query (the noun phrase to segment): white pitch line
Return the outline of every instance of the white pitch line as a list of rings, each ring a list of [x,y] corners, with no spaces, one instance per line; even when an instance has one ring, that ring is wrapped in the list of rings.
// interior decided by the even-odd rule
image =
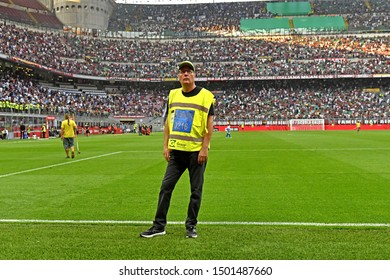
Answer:
[[[204,221],[197,224],[212,225],[248,225],[271,226],[300,226],[323,227],[390,227],[390,223],[325,223],[303,222],[237,222],[219,221],[221,222]],[[0,223],[41,223],[64,224],[130,224],[150,224],[152,221],[138,221],[104,220],[50,220],[28,219],[0,219]],[[184,222],[175,221],[171,221],[167,223],[176,225],[184,224]]]
[[[60,166],[74,163],[98,158],[112,155],[120,153],[122,153],[122,151],[118,151],[120,152],[117,152],[106,154],[96,156],[92,157],[75,160],[73,160],[57,164],[46,166],[30,169],[17,172],[0,175],[0,178],[2,178],[31,172],[45,169],[50,168],[56,167]]]
[[[347,227],[390,227],[390,223],[325,223],[305,222],[202,222],[202,224],[210,224],[225,225],[223,224],[230,225],[277,225],[284,226],[282,225],[291,226],[304,226],[325,227],[332,227],[336,226]]]

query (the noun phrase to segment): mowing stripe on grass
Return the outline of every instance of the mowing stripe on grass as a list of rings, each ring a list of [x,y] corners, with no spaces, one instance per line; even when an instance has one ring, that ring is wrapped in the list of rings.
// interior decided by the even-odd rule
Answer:
[[[234,222],[222,221],[216,222],[208,221],[204,221],[197,224],[212,225],[246,225],[283,226],[302,226],[325,227],[390,227],[390,223],[325,223],[303,222]],[[151,223],[151,221],[136,221],[104,220],[50,220],[28,219],[0,219],[0,223],[42,223],[65,224],[130,224],[142,224],[142,225]],[[179,225],[180,224],[184,224],[184,222],[174,221],[170,221],[169,224]]]
[[[78,162],[83,161],[94,159],[107,156],[114,155],[120,153],[122,153],[122,151],[118,151],[120,152],[115,152],[107,154],[100,155],[87,158],[80,159],[74,160],[69,161],[57,164],[46,166],[30,169],[17,172],[0,175],[0,178],[12,176],[31,172],[45,169],[60,166],[70,164]]]

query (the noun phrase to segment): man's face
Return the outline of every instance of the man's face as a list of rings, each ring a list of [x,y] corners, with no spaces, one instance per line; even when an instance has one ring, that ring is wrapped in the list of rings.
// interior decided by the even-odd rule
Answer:
[[[195,80],[195,73],[190,67],[186,66],[184,66],[179,70],[178,77],[179,80],[182,85],[185,84],[193,84]]]

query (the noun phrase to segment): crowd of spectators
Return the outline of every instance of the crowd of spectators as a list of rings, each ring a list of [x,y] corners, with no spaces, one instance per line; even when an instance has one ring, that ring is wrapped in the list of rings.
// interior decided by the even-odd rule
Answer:
[[[216,32],[225,33],[240,30],[240,19],[251,18],[265,18],[279,16],[270,14],[267,10],[267,1],[250,2],[210,3],[178,5],[147,5],[137,4],[133,5],[125,4],[118,4],[109,23],[109,30],[122,31],[154,32],[159,34],[165,32],[173,32],[183,35],[200,32]],[[341,15],[345,17],[350,29],[354,30],[369,29],[374,30],[389,29],[390,4],[388,0],[343,0],[341,5],[340,1],[330,0],[309,0],[312,6],[313,11],[313,15]]]
[[[229,83],[221,85],[213,85],[213,90],[216,98],[215,107],[215,121],[229,121],[236,120],[252,121],[285,120],[296,118],[324,118],[329,122],[346,119],[354,120],[358,119],[389,120],[390,116],[390,81],[371,81],[354,79],[337,81],[329,80],[312,80],[296,82],[265,82],[255,81],[251,82]],[[157,87],[134,87],[122,90],[113,94],[101,95],[69,93],[63,90],[57,90],[49,89],[28,79],[23,79],[10,75],[2,75],[0,86],[0,111],[23,113],[31,113],[55,115],[62,115],[67,112],[73,112],[78,116],[102,117],[123,116],[161,117],[165,108],[168,91]]]
[[[138,5],[118,4],[113,13],[115,15],[110,18],[108,30],[123,31],[154,32],[158,34],[171,31],[177,33],[187,34],[199,32],[228,31],[239,30],[240,18],[255,18],[270,17],[266,12],[265,2],[228,2],[224,3],[210,3],[194,4],[172,5]]]
[[[77,116],[99,117],[106,118],[110,116],[121,115],[126,115],[150,117],[161,117],[163,108],[165,92],[151,89],[146,90],[138,89],[130,89],[120,93],[104,95],[88,94],[80,92],[70,92],[66,90],[57,90],[43,86],[37,82],[27,78],[21,78],[15,75],[3,73],[0,82],[0,111],[18,113],[57,115],[62,115],[66,113],[73,112]]]
[[[199,34],[203,36],[208,33],[221,34],[230,34],[240,30],[240,20],[249,18],[254,19],[259,18],[280,17],[267,11],[267,1],[252,1],[247,2],[205,3],[193,3],[177,5],[129,4],[117,4],[110,18],[108,30],[113,31],[132,31],[146,33],[163,34],[171,33],[181,36],[187,36]],[[308,0],[312,6],[313,15],[325,16],[330,15],[340,15],[345,18],[350,30],[378,30],[389,29],[390,3],[386,0],[343,0],[342,2],[333,0]],[[5,4],[0,5],[0,17],[33,25],[52,27],[58,29],[62,23],[53,14],[37,1],[10,1],[2,0]],[[8,4],[15,4],[18,8],[9,8]]]
[[[389,120],[390,114],[390,88],[379,88],[375,87],[371,88],[369,81],[346,80],[338,81],[324,81],[304,80],[299,83],[292,84],[288,83],[283,86],[272,84],[265,85],[261,83],[248,84],[235,90],[217,95],[216,110],[216,120],[241,120],[250,121],[302,119],[309,118],[307,119],[318,118],[324,119],[329,123],[336,122],[339,120]]]
[[[176,77],[176,68],[178,61],[188,59],[193,61],[197,66],[197,78],[227,78],[232,79],[245,77],[282,76],[382,74],[390,72],[390,36],[367,37],[363,36],[293,36],[252,38],[180,40],[129,40],[94,38],[80,36],[38,32],[7,25],[0,24],[0,52],[10,57],[26,60],[65,74],[78,74],[103,77],[118,78],[150,78],[159,79]]]

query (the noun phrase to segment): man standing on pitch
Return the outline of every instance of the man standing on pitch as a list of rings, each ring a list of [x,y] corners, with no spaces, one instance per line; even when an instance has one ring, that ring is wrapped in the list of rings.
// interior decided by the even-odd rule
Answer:
[[[20,139],[24,139],[25,129],[26,129],[24,124],[22,123],[21,122],[20,129]]]
[[[168,163],[161,186],[159,195],[158,204],[152,227],[146,231],[141,233],[140,236],[148,238],[166,234],[165,229],[167,222],[167,215],[173,190],[184,171],[188,169],[189,173],[191,189],[191,194],[187,212],[187,217],[185,222],[186,230],[186,237],[191,238],[197,238],[196,226],[198,221],[198,215],[201,203],[204,179],[204,175],[213,128],[214,110],[214,96],[209,90],[195,85],[195,66],[189,61],[183,61],[179,65],[178,79],[182,87],[170,91],[168,101],[165,117],[166,118],[164,132],[164,149],[163,154]]]
[[[69,115],[70,114],[65,114],[65,119],[66,120],[62,121],[60,135],[62,142],[63,140],[63,145],[66,153],[66,157],[69,158],[69,151],[71,151],[71,157],[73,158],[75,157],[74,146],[74,138],[77,137],[76,130],[77,132],[77,126],[75,122]]]

